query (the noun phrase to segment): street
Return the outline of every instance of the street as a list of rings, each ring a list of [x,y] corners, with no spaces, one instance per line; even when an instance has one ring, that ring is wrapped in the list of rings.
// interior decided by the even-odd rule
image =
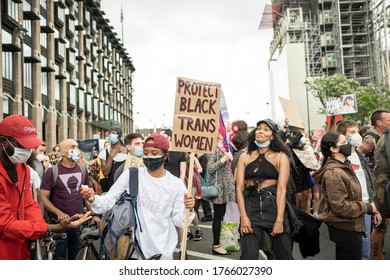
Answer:
[[[187,251],[189,260],[239,260],[240,252],[234,252],[227,256],[213,255],[211,251],[212,245],[212,239],[211,222],[201,223],[200,225],[203,235],[203,239],[200,241],[195,241],[191,239],[187,241]],[[327,226],[323,223],[320,228],[320,253],[313,257],[306,258],[306,260],[335,260],[335,247],[334,243],[329,240]],[[389,252],[388,254],[385,254],[385,260],[390,260],[390,235],[389,231],[387,231],[385,239],[385,252]],[[293,256],[295,260],[302,260],[304,259],[300,253],[298,243],[294,243]],[[177,248],[174,254],[174,259],[179,260],[179,249]],[[260,255],[260,259],[266,259],[261,253]],[[200,216],[203,216],[202,210],[200,210]],[[194,228],[195,227],[191,226],[192,231],[194,232]]]

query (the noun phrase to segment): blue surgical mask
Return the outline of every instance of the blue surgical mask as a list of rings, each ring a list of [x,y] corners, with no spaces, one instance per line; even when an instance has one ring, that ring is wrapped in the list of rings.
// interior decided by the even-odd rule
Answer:
[[[269,140],[266,140],[268,141],[262,143],[255,140],[254,143],[260,148],[264,148],[269,146],[271,142],[270,138]]]
[[[109,134],[108,140],[109,140],[111,144],[114,144],[118,142],[119,138],[117,134],[111,134],[113,133]]]
[[[134,155],[138,157],[142,157],[143,155],[143,147],[135,147],[134,154]]]

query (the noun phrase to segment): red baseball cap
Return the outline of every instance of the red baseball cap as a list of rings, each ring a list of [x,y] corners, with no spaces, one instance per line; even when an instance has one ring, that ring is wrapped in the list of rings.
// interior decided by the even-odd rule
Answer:
[[[168,139],[164,136],[159,134],[152,134],[145,139],[143,147],[150,147],[159,148],[165,151],[168,151],[169,149],[169,143]],[[154,142],[155,143],[151,143],[151,138]]]
[[[10,115],[2,120],[0,123],[0,135],[14,138],[20,145],[26,148],[34,148],[44,144],[44,142],[37,137],[36,129],[33,123],[27,118],[21,115]]]

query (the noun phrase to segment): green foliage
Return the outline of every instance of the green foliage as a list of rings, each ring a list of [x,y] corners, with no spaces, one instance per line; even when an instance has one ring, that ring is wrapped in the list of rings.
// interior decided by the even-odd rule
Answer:
[[[311,82],[307,84],[307,89],[324,105],[326,100],[331,97],[338,97],[345,94],[355,94],[357,100],[358,112],[353,114],[347,114],[343,115],[343,119],[356,121],[361,125],[367,124],[369,122],[369,118],[372,112],[381,108],[386,109],[390,108],[390,92],[388,88],[382,85],[377,87],[370,84],[367,86],[362,86],[356,81],[351,79],[347,79],[345,75],[339,75],[318,77]],[[323,108],[319,113],[324,113]]]

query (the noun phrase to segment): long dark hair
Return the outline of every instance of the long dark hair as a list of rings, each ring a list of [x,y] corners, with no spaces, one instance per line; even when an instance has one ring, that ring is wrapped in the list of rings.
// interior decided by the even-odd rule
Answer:
[[[342,134],[338,132],[329,132],[325,134],[321,140],[321,151],[324,157],[322,165],[323,166],[325,165],[328,159],[332,157],[332,153],[330,150],[331,147],[337,147],[338,138]]]
[[[278,152],[283,152],[289,156],[291,156],[291,152],[290,150],[278,135],[274,132],[273,131],[272,139],[269,147],[271,151]],[[254,143],[255,139],[255,133],[257,129],[257,127],[253,129],[249,132],[248,139],[248,153],[250,154],[254,151],[258,149],[258,146]]]

